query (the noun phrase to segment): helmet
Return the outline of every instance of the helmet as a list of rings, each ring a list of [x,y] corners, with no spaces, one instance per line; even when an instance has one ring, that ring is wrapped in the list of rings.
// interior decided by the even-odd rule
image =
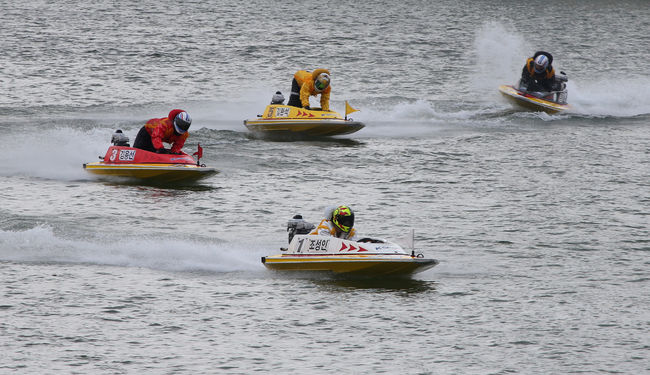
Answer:
[[[333,211],[332,216],[332,221],[335,226],[342,231],[346,233],[350,232],[354,224],[354,214],[352,210],[347,206],[339,206]]]
[[[176,133],[180,134],[184,134],[189,128],[191,124],[192,121],[190,115],[186,112],[179,112],[181,113],[177,114],[173,121],[174,128]]]
[[[329,85],[330,81],[330,75],[326,73],[322,73],[317,76],[317,77],[314,82],[314,87],[315,85],[316,90],[321,91],[325,90]]]
[[[542,54],[542,55],[537,56],[534,61],[534,71],[537,73],[541,73],[545,71],[549,64],[549,60],[547,56]]]

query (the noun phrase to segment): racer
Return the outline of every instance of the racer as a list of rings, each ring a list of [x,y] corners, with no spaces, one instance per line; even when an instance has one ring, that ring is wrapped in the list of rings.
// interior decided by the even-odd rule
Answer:
[[[182,109],[175,109],[169,112],[167,118],[156,118],[148,120],[146,124],[139,131],[135,139],[133,147],[157,153],[165,153],[180,154],[182,148],[189,135],[188,130],[192,121],[190,115]],[[173,145],[169,150],[164,148],[163,141]]]
[[[553,58],[550,53],[543,51],[538,51],[530,58],[528,58],[521,75],[520,86],[524,91],[553,91],[555,84],[555,72],[553,66],[552,67]]]
[[[330,215],[321,221],[317,227],[313,231],[308,234],[315,235],[332,236],[348,240],[356,240],[356,232],[353,227],[354,223],[354,214],[352,210],[349,206],[342,205],[335,208]]]
[[[301,70],[295,73],[292,83],[291,93],[288,104],[290,106],[301,107],[306,109],[310,109],[309,96],[315,96],[320,94],[320,102],[322,111],[329,111],[329,101],[331,89],[330,82],[330,72],[326,69],[317,69],[312,72]]]

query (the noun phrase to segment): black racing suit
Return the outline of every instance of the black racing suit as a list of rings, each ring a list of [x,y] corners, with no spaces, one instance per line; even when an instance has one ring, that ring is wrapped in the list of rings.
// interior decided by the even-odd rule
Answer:
[[[288,102],[287,105],[292,106],[298,107],[302,108],[302,103],[300,97],[301,86],[299,84],[295,78],[294,78],[292,82],[292,85],[290,97]]]
[[[525,91],[541,91],[548,92],[556,90],[555,79],[555,73],[552,64],[553,58],[551,54],[543,51],[537,51],[533,57],[529,58],[523,68],[520,83],[520,87],[524,86],[526,87]],[[544,72],[538,73],[534,71],[534,61],[536,57],[543,54],[547,56],[550,62]]]

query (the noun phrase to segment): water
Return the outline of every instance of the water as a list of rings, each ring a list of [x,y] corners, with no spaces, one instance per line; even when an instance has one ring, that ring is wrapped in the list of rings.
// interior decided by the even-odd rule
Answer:
[[[168,1],[129,3],[29,1],[4,5],[0,66],[1,99],[0,208],[0,373],[215,373],[560,374],[649,373],[649,266],[650,79],[646,70],[650,8],[646,1],[546,2],[542,8],[519,2],[333,2],[183,2],[181,8]],[[285,221],[297,212],[316,222],[327,206],[341,203],[354,207],[359,233],[395,239],[415,228],[417,249],[442,263],[410,280],[348,280],[315,275],[290,276],[268,272],[259,261],[286,245]],[[147,118],[164,116],[172,108],[185,108],[195,119],[185,151],[204,146],[204,162],[221,172],[201,184],[176,188],[96,181],[80,167],[104,153],[114,129],[121,128],[132,139]],[[283,142],[256,139],[247,134],[241,122],[259,113],[277,89],[287,93],[295,69],[329,67],[333,80],[332,108],[342,112],[345,99],[362,111],[352,114],[368,126],[354,135],[328,140]],[[572,113],[556,115],[517,112],[497,94],[496,86],[516,81],[525,58],[540,48],[554,53],[556,69],[567,72]]]

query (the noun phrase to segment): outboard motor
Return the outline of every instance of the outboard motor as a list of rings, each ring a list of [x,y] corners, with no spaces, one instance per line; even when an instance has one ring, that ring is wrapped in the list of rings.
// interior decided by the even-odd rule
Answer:
[[[288,236],[288,240],[290,244],[295,234],[307,234],[311,232],[315,227],[315,225],[304,220],[303,220],[302,216],[298,214],[288,221],[287,226]]]
[[[519,81],[518,79],[516,86],[515,84],[515,88],[521,91],[526,92],[527,90],[527,85],[520,79]]]
[[[273,96],[271,102],[271,104],[283,104],[285,99],[283,95],[280,91],[277,91]]]
[[[112,135],[111,142],[114,146],[123,146],[130,147],[129,140],[129,138],[124,134],[123,134],[122,130],[119,129]]]
[[[568,94],[566,87],[566,83],[568,80],[566,73],[560,70],[560,73],[555,75],[554,90],[557,91],[556,102],[562,104],[566,104],[567,100]]]

